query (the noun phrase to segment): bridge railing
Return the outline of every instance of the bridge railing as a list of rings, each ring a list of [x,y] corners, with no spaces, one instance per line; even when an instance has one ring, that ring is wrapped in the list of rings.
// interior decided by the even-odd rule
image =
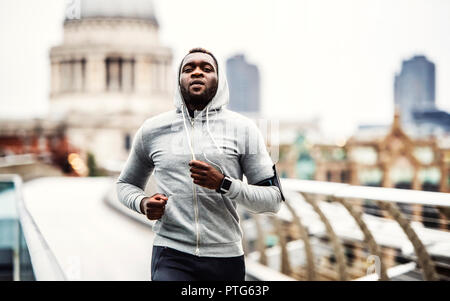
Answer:
[[[255,252],[249,255],[262,264],[268,265],[291,277],[301,280],[342,280],[371,279],[388,280],[399,275],[400,271],[413,273],[413,268],[420,273],[417,277],[423,280],[449,280],[450,239],[449,224],[450,194],[402,189],[360,186],[337,183],[291,179],[282,179],[282,185],[287,199],[278,215],[255,216],[243,222],[247,250],[251,244]],[[276,243],[270,247],[267,239],[275,236]],[[324,262],[325,257],[332,260]],[[363,277],[369,274],[374,274],[369,277]]]
[[[357,186],[335,183],[289,179],[282,179],[283,188],[287,199],[279,213],[275,215],[254,215],[252,219],[243,220],[244,234],[247,258],[249,263],[248,269],[256,278],[271,279],[276,274],[277,279],[320,280],[328,279],[341,280],[371,279],[388,280],[404,273],[415,271],[416,266],[423,280],[444,280],[450,269],[448,265],[450,254],[449,210],[450,204],[450,194],[442,193],[373,187]],[[10,181],[14,183],[20,223],[29,252],[36,280],[62,280],[66,278],[59,264],[26,207],[22,195],[22,180],[16,175],[0,175],[0,182]],[[275,261],[279,268],[274,268],[287,277],[275,273],[271,275],[263,265],[273,268]],[[349,254],[349,242],[362,249]],[[407,261],[393,264],[392,258],[401,256]],[[276,243],[270,248],[266,248],[272,236],[276,236]],[[358,265],[354,258],[359,256],[364,261]],[[252,256],[262,265],[251,264]],[[253,252],[249,247],[251,240],[257,252]],[[333,260],[326,261],[326,257]],[[370,273],[370,277],[363,277]]]
[[[14,268],[15,280],[30,280],[30,277],[39,280],[66,280],[66,277],[51,249],[49,247],[44,237],[41,233],[34,220],[27,208],[23,198],[22,189],[22,180],[20,176],[12,174],[0,174],[0,182],[13,183],[15,195],[16,207],[18,215],[19,229],[17,233],[17,245],[14,251]],[[22,275],[24,269],[31,270],[32,275],[27,275],[25,279]],[[27,267],[27,261],[31,258],[31,264]],[[25,244],[22,243],[24,240]]]

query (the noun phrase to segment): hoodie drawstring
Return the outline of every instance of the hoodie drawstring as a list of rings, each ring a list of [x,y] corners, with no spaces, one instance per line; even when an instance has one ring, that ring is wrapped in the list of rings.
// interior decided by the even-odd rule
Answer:
[[[187,138],[189,147],[192,155],[192,159],[195,160],[196,160],[195,156],[191,143],[189,132],[187,128],[184,112],[183,106],[187,111],[187,109],[184,105],[184,103],[182,103],[182,109],[183,123],[184,125]]]
[[[189,131],[188,131],[186,123],[186,118],[184,114],[184,111],[183,106],[187,111],[187,108],[183,101],[182,106],[182,108],[183,122],[189,146],[193,160],[196,160],[193,148],[191,143]],[[218,145],[210,131],[209,126],[209,120],[208,116],[209,110],[209,104],[206,109],[207,131],[215,146],[219,151],[220,153],[224,153],[223,152]],[[220,169],[223,175],[224,173],[221,167],[217,164],[208,159],[205,153],[202,150],[202,153],[207,161],[209,162]]]
[[[219,151],[220,153],[224,153],[223,152],[217,144],[217,143],[214,138],[210,131],[209,126],[209,117],[208,119],[209,106],[207,106],[206,114],[207,126],[207,131],[209,135],[216,147]],[[218,165],[214,163],[206,157],[206,154],[202,151],[203,154],[206,160],[219,168],[222,174],[224,174],[224,173],[221,167]]]
[[[209,126],[209,120],[208,115],[209,107],[207,107],[206,115],[207,127],[207,131],[216,147],[220,153],[224,153],[223,152],[217,144],[217,143],[214,138],[210,131]],[[216,115],[217,117],[217,112]]]

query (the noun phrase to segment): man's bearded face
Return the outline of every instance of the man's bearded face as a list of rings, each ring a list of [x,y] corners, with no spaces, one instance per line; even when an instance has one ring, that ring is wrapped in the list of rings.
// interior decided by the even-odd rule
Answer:
[[[208,104],[215,95],[217,91],[218,82],[217,67],[213,58],[206,53],[196,52],[188,55],[184,58],[180,73],[180,90],[185,102],[195,106],[204,106]]]

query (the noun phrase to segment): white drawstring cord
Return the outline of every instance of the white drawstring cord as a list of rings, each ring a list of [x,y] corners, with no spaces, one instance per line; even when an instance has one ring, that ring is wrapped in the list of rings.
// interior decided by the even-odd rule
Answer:
[[[218,146],[216,142],[209,129],[209,120],[208,118],[209,106],[207,106],[206,116],[207,124],[207,131],[216,147],[219,151],[221,153],[223,153],[221,149]],[[205,153],[202,151],[203,154],[206,160],[220,169],[221,173],[224,174],[224,173],[221,167],[217,164],[208,159]]]
[[[196,160],[193,148],[191,144],[189,131],[188,131],[186,123],[183,106],[187,111],[187,107],[182,102],[182,108],[183,122],[185,129],[189,147],[192,155],[193,160]],[[216,142],[209,129],[209,120],[208,116],[209,110],[209,106],[207,106],[206,116],[207,122],[207,131],[214,144],[221,154],[223,152],[218,146]],[[221,167],[217,164],[208,159],[205,153],[202,150],[202,153],[207,161],[214,165],[214,166],[218,167],[222,174],[224,174],[224,173]]]
[[[187,109],[184,105],[184,103],[182,103],[182,109],[183,123],[185,128],[187,140],[188,140],[188,144],[192,155],[193,160],[196,160],[192,145],[191,144],[189,131],[188,131],[185,118],[184,111],[183,107],[185,107],[187,111]]]
[[[208,113],[209,107],[207,107],[206,117],[207,123],[207,131],[216,147],[219,151],[220,153],[224,153],[223,152],[217,144],[217,143],[214,138],[210,131],[209,126],[209,120],[208,115],[209,115]]]

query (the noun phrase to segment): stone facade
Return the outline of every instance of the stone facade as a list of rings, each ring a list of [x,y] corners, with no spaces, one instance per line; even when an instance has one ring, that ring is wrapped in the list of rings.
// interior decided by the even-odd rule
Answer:
[[[363,138],[356,136],[351,137],[344,145],[315,145],[312,153],[316,164],[315,180],[348,183],[354,185],[370,185],[384,187],[391,187],[448,192],[450,188],[448,184],[450,166],[448,156],[448,149],[439,145],[437,139],[432,137],[416,139],[406,134],[402,128],[399,114],[396,113],[391,127],[387,133],[377,137]]]
[[[64,39],[62,44],[52,48],[50,52],[51,74],[50,108],[49,119],[66,123],[69,142],[84,152],[92,152],[100,166],[108,168],[119,162],[126,160],[135,132],[145,119],[173,108],[172,99],[172,53],[169,48],[161,46],[158,37],[158,25],[154,16],[110,16],[106,13],[99,14],[102,5],[97,5],[94,15],[85,10],[80,19],[64,21]],[[142,1],[127,1],[126,6],[141,5]],[[139,11],[138,6],[135,11]]]

